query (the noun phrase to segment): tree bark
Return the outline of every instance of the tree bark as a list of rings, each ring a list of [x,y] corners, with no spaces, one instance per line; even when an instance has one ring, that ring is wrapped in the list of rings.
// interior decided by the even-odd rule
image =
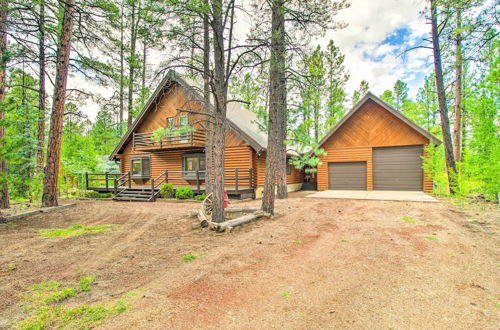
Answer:
[[[5,0],[0,0],[0,103],[4,103],[7,75],[6,69],[7,59],[7,20],[8,2]],[[10,207],[8,181],[8,167],[6,158],[3,151],[0,155],[0,209],[5,209]],[[5,126],[0,125],[0,149],[4,149],[5,130]],[[0,121],[4,120],[5,113],[3,112],[4,107],[0,105]]]
[[[225,72],[224,32],[223,13],[222,8],[223,4],[221,0],[212,0],[213,22],[214,71],[213,94],[215,99],[214,126],[214,146],[225,146],[226,126],[227,94],[227,82]],[[213,206],[212,221],[219,223],[224,221],[224,210],[223,206],[224,194],[224,147],[214,148],[213,157],[214,175],[213,182]]]
[[[59,172],[64,110],[66,97],[66,90],[68,74],[71,46],[72,31],[74,20],[75,0],[66,0],[64,7],[64,12],[62,20],[62,24],[60,42],[57,53],[55,85],[51,118],[51,123],[47,156],[47,164],[45,170],[44,186],[43,190],[42,203],[43,207],[58,206],[57,194],[58,196],[58,176]]]
[[[284,163],[282,159],[284,131],[282,126],[284,121],[285,112],[283,108],[284,95],[283,90],[283,84],[285,83],[283,74],[284,68],[284,57],[285,53],[284,42],[284,21],[283,8],[284,4],[283,0],[274,0],[271,4],[272,17],[271,28],[271,43],[270,76],[269,110],[268,123],[268,143],[266,157],[266,171],[263,196],[262,201],[262,210],[270,214],[274,214],[274,207],[277,178],[284,173],[282,171]],[[286,188],[286,167],[285,169],[285,190]],[[283,190],[282,180],[280,186]]]
[[[286,70],[286,41],[285,28],[284,5],[283,0],[278,0],[279,8],[275,18],[277,21],[277,32],[276,37],[281,37],[276,40],[276,50],[278,69],[278,95],[279,97],[277,121],[278,119],[278,145],[279,149],[278,158],[277,189],[277,199],[284,199],[288,198],[287,179],[287,158],[285,141],[287,136],[287,93]]]
[[[119,94],[120,98],[119,119],[119,127],[120,135],[122,132],[122,127],[124,119],[124,99],[125,95],[124,90],[125,81],[124,74],[125,76],[124,65],[124,51],[125,53],[124,46],[124,15],[123,2],[121,5],[121,10],[120,33],[120,85]]]
[[[203,63],[204,67],[203,82],[204,108],[207,113],[211,113],[210,94],[210,40],[209,27],[208,14],[203,14],[203,36],[204,40],[203,51]],[[207,115],[205,124],[206,128],[205,157],[205,162],[206,166],[205,173],[205,189],[206,195],[210,194],[213,190],[212,183],[213,159],[213,127],[212,123],[213,119],[210,115]],[[204,1],[208,6],[208,0]]]
[[[133,109],[134,81],[134,77],[136,61],[136,52],[137,30],[137,26],[138,22],[136,22],[136,5],[135,1],[132,1],[131,16],[131,28],[130,51],[129,67],[128,90],[128,109],[127,107],[128,115],[128,119],[127,121],[129,129],[131,127],[133,119]]]
[[[456,25],[455,48],[456,55],[455,62],[455,117],[453,129],[453,141],[454,157],[456,162],[461,162],[461,144],[462,110],[462,48],[461,31],[462,25],[461,10],[461,4],[459,1],[456,6]]]
[[[45,74],[46,70],[45,41],[45,0],[40,0],[39,11],[39,96],[39,116],[38,120],[37,143],[37,167],[40,171],[43,170],[44,165],[45,135],[46,98],[46,78]]]
[[[456,167],[453,152],[452,140],[451,137],[448,111],[445,92],[442,67],[437,18],[437,5],[436,0],[430,0],[431,8],[431,32],[433,49],[434,65],[436,80],[436,86],[438,98],[438,104],[441,122],[442,131],[444,143],[446,163],[448,175],[449,188],[451,193],[455,193],[455,181],[454,177],[456,172]]]

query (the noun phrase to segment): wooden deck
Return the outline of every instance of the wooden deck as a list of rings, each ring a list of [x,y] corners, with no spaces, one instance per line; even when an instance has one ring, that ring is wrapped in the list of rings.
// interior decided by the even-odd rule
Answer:
[[[184,179],[168,176],[183,171],[166,171],[159,176],[149,180],[151,184],[137,184],[131,177],[130,172],[122,173],[85,173],[86,190],[91,190],[101,192],[111,192],[117,194],[124,191],[158,192],[161,186],[166,183],[173,183],[174,190],[181,187],[188,187],[192,189],[195,194],[204,194],[206,189],[203,177],[204,171],[191,171],[194,173],[186,173],[190,176],[190,182],[195,184],[179,184],[179,181],[184,181]],[[224,187],[228,195],[234,198],[255,198],[255,186],[253,188],[252,169],[237,169],[235,170],[226,170],[225,179],[229,184]]]

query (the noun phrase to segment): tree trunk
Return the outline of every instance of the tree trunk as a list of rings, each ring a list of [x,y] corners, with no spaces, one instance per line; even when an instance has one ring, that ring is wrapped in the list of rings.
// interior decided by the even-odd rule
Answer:
[[[141,77],[142,75],[141,88],[141,103],[144,104],[146,100],[145,101],[146,95],[146,73],[147,53],[147,44],[146,40],[143,40],[143,45],[142,64],[142,72]]]
[[[43,170],[44,165],[45,135],[45,127],[46,105],[46,92],[45,75],[46,69],[45,46],[45,0],[40,0],[39,17],[39,103],[39,114],[38,123],[37,142],[37,167],[40,171]]]
[[[210,76],[210,40],[208,14],[203,14],[203,26],[204,32],[203,36],[204,40],[203,51],[203,63],[204,67],[203,82],[204,108],[207,113],[212,113],[210,102],[210,86],[209,82]],[[207,115],[205,124],[206,130],[205,155],[205,163],[206,167],[205,172],[205,189],[206,195],[210,194],[213,190],[212,183],[213,159],[213,127],[212,123],[213,119],[210,115]],[[208,5],[208,0],[206,0],[204,4]]]
[[[283,0],[274,0],[271,5],[272,16],[270,74],[269,112],[268,125],[268,144],[266,158],[266,162],[265,181],[262,202],[262,210],[270,214],[274,214],[274,209],[275,195],[277,179],[284,174],[284,186],[282,180],[280,186],[280,195],[286,197],[286,178],[286,153],[284,162],[282,158],[284,140],[284,127],[286,111],[284,111],[284,103],[286,86],[284,77],[285,63],[284,31]]]
[[[123,2],[121,5],[121,12],[120,35],[120,86],[119,95],[120,99],[119,118],[119,127],[120,135],[122,132],[122,127],[124,119],[124,87],[125,83],[124,74],[124,36],[124,21]]]
[[[8,2],[5,0],[0,0],[0,103],[4,103],[7,77],[6,67],[7,61],[7,20]],[[0,155],[0,209],[5,209],[10,207],[8,181],[7,174],[8,176],[8,168],[4,153],[3,151]],[[5,126],[0,125],[0,149],[3,149],[4,140],[6,135],[5,132]],[[5,114],[1,105],[0,110],[0,121],[3,121]]]
[[[455,119],[453,129],[453,139],[454,157],[456,162],[460,162],[461,158],[461,131],[462,123],[461,125],[462,117],[462,63],[461,28],[461,3],[459,2],[456,9],[456,30],[455,46],[456,50],[455,67],[455,77],[456,75],[455,84]]]
[[[221,0],[212,0],[213,22],[214,70],[214,81],[213,85],[214,89],[215,106],[214,119],[215,123],[214,128],[214,145],[220,147],[214,148],[213,157],[214,174],[213,183],[213,206],[212,221],[219,223],[224,221],[224,210],[223,206],[224,194],[224,149],[226,132],[227,84],[225,73],[224,31],[223,14],[222,8],[223,4]]]
[[[286,147],[285,143],[287,132],[286,128],[287,124],[287,98],[286,71],[286,44],[284,6],[284,0],[276,0],[276,12],[274,13],[273,18],[276,22],[275,26],[276,30],[272,32],[272,36],[277,37],[274,44],[277,69],[277,74],[278,86],[277,95],[279,100],[277,104],[277,119],[278,127],[277,131],[278,137],[278,149],[277,188],[277,199],[285,199],[288,197],[287,180],[287,173],[286,168],[287,166]],[[271,43],[271,47],[273,47],[273,43]]]
[[[64,7],[64,11],[60,38],[60,42],[57,53],[55,85],[51,118],[51,123],[49,135],[49,140],[47,156],[47,164],[45,170],[44,186],[43,190],[42,203],[43,207],[57,206],[58,180],[63,124],[63,120],[66,94],[66,89],[68,74],[74,14],[74,9],[75,0],[66,0]]]
[[[438,98],[438,102],[445,152],[446,163],[448,175],[449,188],[451,193],[455,193],[455,179],[456,167],[454,158],[450,128],[449,118],[444,85],[441,58],[437,18],[437,7],[436,0],[430,0],[431,6],[431,32],[433,49],[434,65],[436,80],[436,86]]]
[[[132,124],[133,118],[133,105],[134,83],[134,78],[136,55],[136,45],[137,35],[136,18],[136,14],[135,1],[133,1],[131,11],[132,11],[131,16],[131,30],[130,51],[129,67],[128,90],[128,109],[127,107],[128,115],[128,128],[130,128]]]

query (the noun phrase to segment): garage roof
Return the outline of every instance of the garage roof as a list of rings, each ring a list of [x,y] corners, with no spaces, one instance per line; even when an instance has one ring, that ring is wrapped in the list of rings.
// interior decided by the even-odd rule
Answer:
[[[388,111],[395,116],[422,135],[427,138],[435,144],[439,146],[442,142],[437,138],[425,129],[418,125],[403,114],[399,111],[388,104],[370,92],[368,92],[344,117],[319,143],[320,146],[324,144],[350,117],[355,113],[370,99],[377,103],[384,109]]]

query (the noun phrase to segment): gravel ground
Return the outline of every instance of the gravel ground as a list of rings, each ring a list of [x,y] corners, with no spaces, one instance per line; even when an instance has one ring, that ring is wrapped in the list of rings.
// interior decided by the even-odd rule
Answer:
[[[106,201],[79,201],[75,207],[0,225],[0,328],[6,328],[29,315],[23,306],[22,297],[32,284],[47,281],[77,282],[82,275],[95,276],[95,284],[91,291],[68,300],[67,304],[90,304],[115,300],[134,290],[137,294],[128,300],[130,307],[125,312],[109,318],[100,327],[111,329],[137,328],[158,329],[219,329],[232,328],[255,329],[277,328],[296,329],[341,328],[372,329],[497,329],[500,323],[499,238],[500,210],[496,206],[484,205],[457,206],[445,200],[439,203],[420,203],[303,198],[307,193],[293,193],[287,201],[277,201],[277,216],[237,228],[229,234],[219,234],[205,230],[191,230],[189,212],[198,208],[200,203],[125,203]],[[53,239],[43,239],[36,234],[37,229],[67,227],[77,225],[118,224],[113,231],[84,236]],[[201,257],[185,263],[182,256],[190,252]],[[250,201],[238,205],[258,206],[260,201]],[[9,265],[16,265],[16,270],[9,270]]]

